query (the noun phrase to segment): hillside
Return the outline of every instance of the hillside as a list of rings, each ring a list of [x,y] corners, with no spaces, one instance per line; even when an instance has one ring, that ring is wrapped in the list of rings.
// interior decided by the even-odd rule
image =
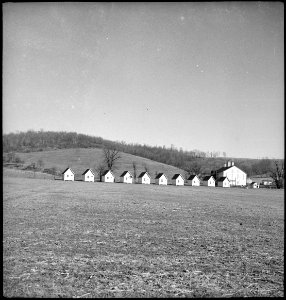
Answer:
[[[47,151],[23,153],[16,153],[25,162],[24,165],[26,166],[41,159],[43,162],[45,168],[49,168],[56,167],[57,170],[62,171],[68,166],[72,168],[76,174],[76,179],[88,168],[95,170],[97,165],[99,165],[102,161],[102,150],[97,148],[91,149],[79,148],[81,149],[64,149]],[[137,176],[143,171],[145,171],[145,165],[153,180],[156,172],[164,172],[170,180],[175,173],[180,173],[184,176],[184,170],[165,164],[161,163],[137,156],[125,153],[120,153],[121,158],[117,162],[117,167],[114,173],[117,181],[124,170],[129,170],[133,175],[133,170],[132,163],[135,162],[137,166]]]
[[[88,151],[97,151],[101,152],[102,148],[113,149],[128,154],[141,157],[145,159],[155,161],[197,174],[210,174],[211,171],[222,167],[227,160],[232,160],[240,168],[248,174],[248,176],[266,174],[273,170],[274,164],[274,159],[259,159],[239,158],[233,159],[229,157],[223,152],[223,157],[220,156],[220,152],[213,151],[211,152],[204,152],[199,150],[183,151],[182,149],[178,150],[173,144],[170,148],[163,146],[152,146],[137,144],[128,144],[123,141],[112,141],[104,139],[100,137],[86,135],[74,132],[30,131],[25,132],[11,133],[2,135],[3,147],[3,161],[6,163],[17,163],[17,159],[14,154],[19,152],[24,157],[30,157],[27,153],[40,153],[31,155],[45,156],[47,151],[50,151],[49,156],[56,150],[60,149],[65,150],[69,149],[73,154],[84,148]],[[77,157],[75,153],[72,158]],[[88,164],[90,163],[95,164],[88,160]],[[60,162],[56,161],[55,166]]]

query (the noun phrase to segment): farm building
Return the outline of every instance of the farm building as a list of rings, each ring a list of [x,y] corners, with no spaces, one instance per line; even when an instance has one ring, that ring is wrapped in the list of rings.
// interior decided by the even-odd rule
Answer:
[[[124,171],[120,176],[120,182],[125,183],[130,183],[132,184],[133,177],[129,171]]]
[[[69,168],[65,169],[62,173],[64,182],[65,181],[74,181],[74,177],[75,173],[73,172],[71,168],[67,167]]]
[[[151,178],[149,174],[147,173],[149,172],[142,172],[138,177],[138,183],[145,184],[150,184],[151,182]]]
[[[200,186],[200,180],[197,175],[190,175],[187,180],[188,180],[188,185],[195,186]]]
[[[155,178],[155,183],[159,185],[167,185],[167,180],[168,182],[167,176],[163,173],[159,173]]]
[[[83,179],[83,181],[90,182],[94,182],[94,177],[95,175],[91,169],[87,169],[87,171],[86,169],[82,175]]]
[[[113,174],[110,170],[105,170],[107,171],[104,171],[101,177],[101,181],[106,182],[115,182],[115,178]]]
[[[273,184],[273,180],[269,179],[264,179],[261,181],[261,185],[268,186]]]
[[[180,174],[176,174],[172,177],[172,181],[173,185],[184,185],[184,179],[182,175]]]
[[[233,186],[246,186],[247,174],[243,171],[234,165],[234,162],[229,161],[223,165],[225,166],[215,171],[212,171],[211,173],[216,179],[222,177],[227,177],[230,182],[230,185]]]
[[[259,188],[259,184],[257,182],[253,182],[248,186],[251,188]]]
[[[211,176],[205,176],[202,181],[202,185],[204,186],[208,186],[215,187],[215,181],[214,177],[210,175]]]
[[[230,187],[230,183],[227,177],[220,177],[217,181],[217,186],[222,187]]]

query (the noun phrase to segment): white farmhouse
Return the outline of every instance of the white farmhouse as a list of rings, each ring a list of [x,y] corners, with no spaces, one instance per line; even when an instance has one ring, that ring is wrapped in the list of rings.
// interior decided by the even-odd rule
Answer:
[[[130,183],[132,184],[133,177],[129,171],[124,171],[120,176],[120,182],[125,183]]]
[[[247,180],[247,174],[243,171],[234,165],[234,162],[229,161],[223,165],[225,166],[215,171],[212,171],[212,175],[213,175],[217,178],[223,177],[227,177],[230,182],[230,185],[233,186],[246,186]]]
[[[113,174],[110,170],[105,170],[107,171],[104,171],[101,177],[101,181],[106,182],[114,182],[115,180],[115,178]]]
[[[190,175],[187,180],[188,180],[188,185],[195,186],[200,186],[200,180],[197,175]]]
[[[145,184],[150,184],[151,182],[151,178],[149,174],[147,173],[149,172],[142,172],[138,177],[138,183]]]
[[[222,187],[230,187],[230,183],[227,177],[220,177],[217,181],[217,186]]]
[[[94,182],[94,176],[95,176],[92,170],[90,169],[86,169],[82,175],[83,179],[83,181],[90,182]]]
[[[71,168],[67,167],[69,168],[65,169],[62,173],[64,182],[65,181],[74,181],[74,177],[75,173],[73,172]]]
[[[204,186],[208,186],[215,187],[215,180],[213,176],[209,175],[210,176],[205,176],[202,181],[202,185]]]
[[[159,185],[167,185],[167,180],[168,182],[167,176],[163,173],[159,173],[155,178],[155,183]]]
[[[184,185],[184,179],[182,175],[180,174],[175,174],[172,178],[172,183],[175,185]]]

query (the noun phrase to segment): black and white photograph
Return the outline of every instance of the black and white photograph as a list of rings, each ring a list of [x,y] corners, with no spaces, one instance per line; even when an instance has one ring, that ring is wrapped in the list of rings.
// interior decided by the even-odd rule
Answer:
[[[3,186],[3,297],[8,298],[214,298],[245,297],[284,297],[284,138],[285,134],[284,95],[284,1],[191,1],[184,2],[2,2],[2,130]]]

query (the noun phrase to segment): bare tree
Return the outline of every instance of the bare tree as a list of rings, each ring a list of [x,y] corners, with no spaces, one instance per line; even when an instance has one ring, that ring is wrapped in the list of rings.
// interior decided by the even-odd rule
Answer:
[[[98,174],[100,182],[102,182],[102,175],[105,170],[105,165],[101,163],[101,164],[98,165],[94,168]]]
[[[111,149],[105,148],[103,149],[104,161],[104,162],[108,170],[114,170],[115,168],[115,164],[117,160],[121,158],[120,154],[119,156],[119,151],[115,149]]]
[[[133,171],[134,181],[136,181],[137,175],[137,165],[135,161],[132,162]]]
[[[143,166],[145,171],[149,173],[149,169],[145,163]]]
[[[195,162],[188,163],[185,167],[186,168],[184,168],[188,175],[199,175],[201,171],[202,167],[197,161],[193,161]]]
[[[283,160],[279,166],[279,161],[275,161],[275,167],[274,169],[270,171],[270,175],[273,179],[278,190],[279,189],[284,187],[284,164]]]
[[[37,164],[37,168],[39,169],[43,169],[44,165],[44,163],[42,159],[38,159]]]

